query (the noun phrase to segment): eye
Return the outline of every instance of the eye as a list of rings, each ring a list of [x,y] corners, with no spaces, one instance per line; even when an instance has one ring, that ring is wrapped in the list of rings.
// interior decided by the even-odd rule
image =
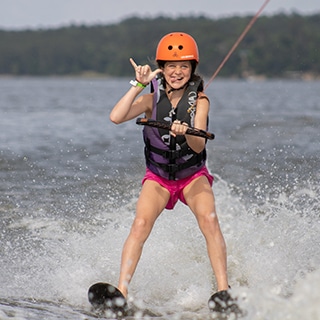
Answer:
[[[183,45],[179,45],[178,48],[180,50],[184,49],[183,48]]]
[[[170,44],[168,47],[168,50],[172,50],[173,48],[172,44],[171,46]]]

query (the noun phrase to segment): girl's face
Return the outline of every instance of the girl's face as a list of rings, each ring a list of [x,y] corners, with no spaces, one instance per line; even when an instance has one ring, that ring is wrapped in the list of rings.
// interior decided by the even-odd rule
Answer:
[[[189,80],[191,76],[192,68],[191,62],[189,61],[169,61],[164,64],[163,73],[164,76],[167,83],[170,87],[174,89],[178,89],[184,86]]]

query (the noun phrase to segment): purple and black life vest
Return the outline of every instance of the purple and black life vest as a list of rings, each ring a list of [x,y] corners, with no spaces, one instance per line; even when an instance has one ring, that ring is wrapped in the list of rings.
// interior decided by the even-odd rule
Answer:
[[[173,137],[168,130],[145,126],[143,131],[145,146],[145,153],[146,165],[153,173],[170,180],[179,180],[190,176],[198,171],[205,165],[206,157],[206,149],[199,153],[194,152],[188,145],[184,136]],[[177,119],[190,125],[188,126],[194,126],[194,120],[196,109],[196,104],[198,96],[198,88],[201,81],[190,81],[187,86],[184,93],[177,106],[173,109],[164,89],[158,80],[154,79],[152,82],[154,93],[154,100],[152,114],[152,119],[160,120],[164,120],[171,123]]]

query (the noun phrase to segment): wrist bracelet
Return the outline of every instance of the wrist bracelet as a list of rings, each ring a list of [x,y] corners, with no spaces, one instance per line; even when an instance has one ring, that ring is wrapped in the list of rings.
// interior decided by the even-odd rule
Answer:
[[[132,80],[131,79],[130,84],[135,87],[137,86],[142,88],[146,88],[147,85],[145,85],[136,80]]]

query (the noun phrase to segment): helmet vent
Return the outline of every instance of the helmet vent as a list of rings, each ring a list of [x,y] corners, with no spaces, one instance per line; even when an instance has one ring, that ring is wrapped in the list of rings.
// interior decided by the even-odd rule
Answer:
[[[168,51],[169,49],[170,51],[173,50],[173,46],[171,45],[169,45],[168,47]],[[183,50],[183,45],[179,45],[178,48],[179,50]]]

